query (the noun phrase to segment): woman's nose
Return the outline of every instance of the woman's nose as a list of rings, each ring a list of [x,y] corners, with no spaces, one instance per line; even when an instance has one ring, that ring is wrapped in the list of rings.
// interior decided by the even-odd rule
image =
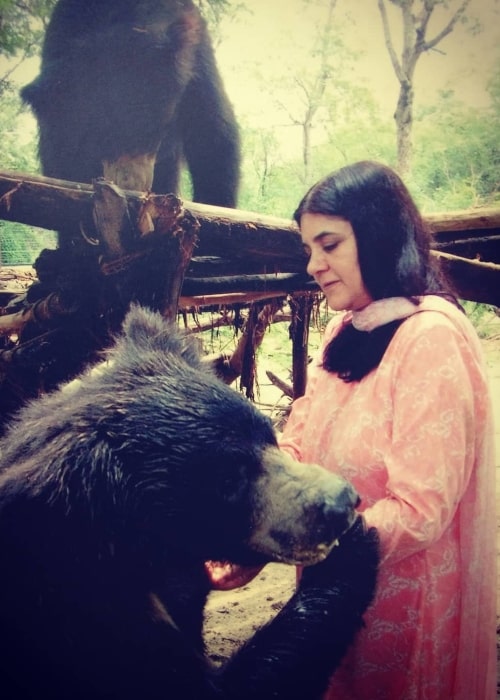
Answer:
[[[307,264],[306,270],[309,275],[314,276],[319,272],[325,270],[327,266],[325,257],[321,251],[312,251],[309,260]]]

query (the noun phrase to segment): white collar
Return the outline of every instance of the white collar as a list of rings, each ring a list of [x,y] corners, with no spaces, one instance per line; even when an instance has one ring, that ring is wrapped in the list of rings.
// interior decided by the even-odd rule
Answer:
[[[405,297],[391,297],[373,301],[361,310],[353,311],[349,312],[344,319],[344,323],[351,321],[354,328],[360,331],[369,332],[380,326],[384,325],[392,321],[406,318],[419,311],[419,303],[422,297],[416,297],[414,302]]]

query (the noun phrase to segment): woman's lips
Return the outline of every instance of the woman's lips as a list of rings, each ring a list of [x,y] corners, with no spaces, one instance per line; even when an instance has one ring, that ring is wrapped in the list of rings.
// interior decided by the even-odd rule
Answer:
[[[337,284],[338,284],[339,280],[334,280],[328,282],[320,283],[320,286],[323,291],[327,289],[331,288]]]

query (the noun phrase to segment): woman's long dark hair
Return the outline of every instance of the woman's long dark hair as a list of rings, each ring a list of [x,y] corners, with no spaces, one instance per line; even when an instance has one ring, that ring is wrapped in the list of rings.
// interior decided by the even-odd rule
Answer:
[[[293,216],[299,226],[304,213],[338,216],[350,221],[356,239],[359,264],[364,285],[374,300],[398,296],[414,299],[425,294],[435,294],[447,297],[458,305],[456,297],[430,252],[431,235],[409,192],[400,177],[387,166],[372,161],[361,161],[335,171],[317,183],[306,193]],[[389,343],[402,321],[395,321],[368,332],[357,331],[351,324],[346,325],[326,348],[322,365],[329,371],[337,373],[346,381],[359,380],[378,365]]]

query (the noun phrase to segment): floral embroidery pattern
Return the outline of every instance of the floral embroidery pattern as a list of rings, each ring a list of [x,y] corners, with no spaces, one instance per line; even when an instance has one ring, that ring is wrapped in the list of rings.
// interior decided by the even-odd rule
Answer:
[[[360,492],[366,522],[379,529],[383,557],[376,600],[365,616],[366,625],[332,680],[328,700],[494,700],[496,693],[496,571],[495,479],[492,414],[480,343],[467,318],[449,302],[429,295],[396,332],[379,366],[360,382],[345,383],[322,369],[318,361],[313,368],[304,398],[297,399],[281,440],[281,447],[305,462],[315,462],[348,478]],[[325,345],[340,325],[334,318],[325,335]]]

